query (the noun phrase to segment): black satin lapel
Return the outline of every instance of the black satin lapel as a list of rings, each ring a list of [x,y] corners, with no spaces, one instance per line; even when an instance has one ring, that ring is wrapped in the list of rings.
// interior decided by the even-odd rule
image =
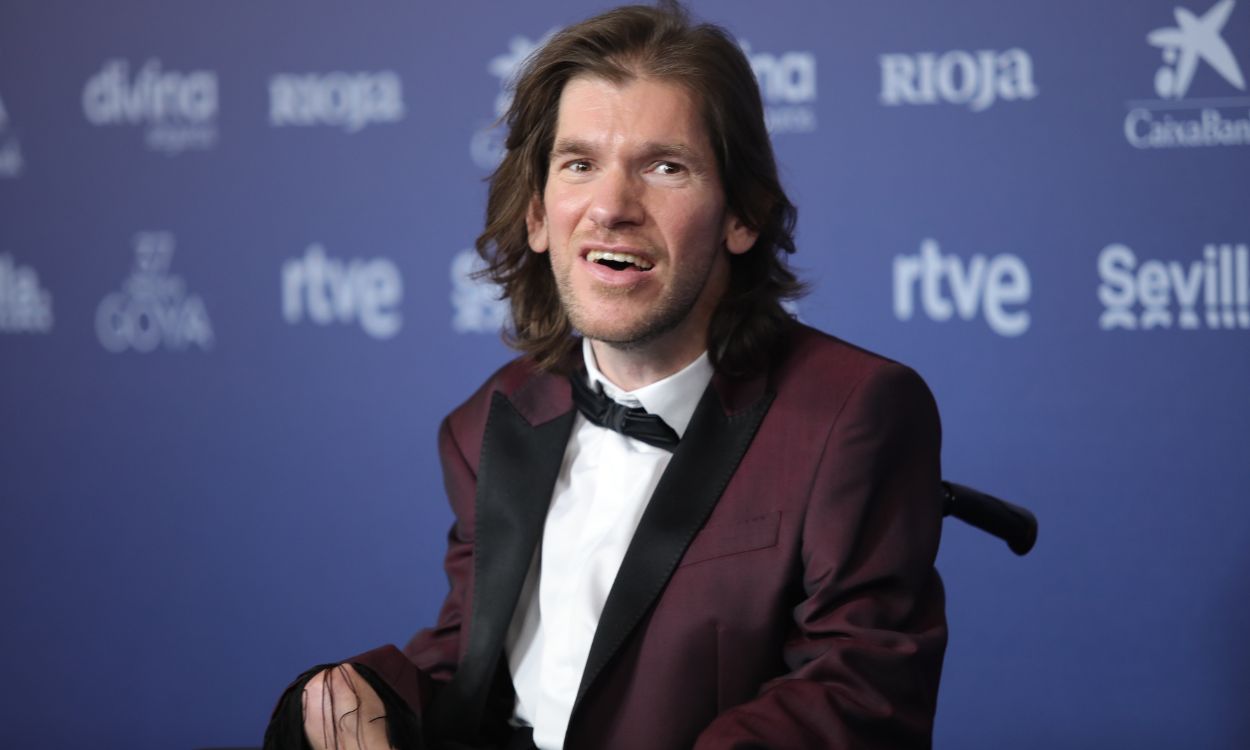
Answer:
[[[477,481],[473,600],[467,651],[452,681],[440,694],[434,714],[441,731],[452,737],[473,737],[479,728],[483,706],[498,669],[506,635],[541,532],[574,419],[574,411],[537,426],[531,425],[504,395],[494,393],[483,438]]]
[[[626,553],[608,597],[594,637],[577,696],[578,702],[662,591],[689,544],[715,506],[751,442],[774,397],[771,392],[765,393],[750,407],[728,416],[715,387],[707,388],[682,439],[655,490]]]

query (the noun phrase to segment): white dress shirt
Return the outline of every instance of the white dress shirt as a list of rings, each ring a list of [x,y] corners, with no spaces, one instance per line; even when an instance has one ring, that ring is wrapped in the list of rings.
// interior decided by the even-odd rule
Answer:
[[[507,656],[517,697],[513,723],[533,726],[535,745],[541,750],[561,750],[596,627],[618,570],[650,498],[671,457],[672,453],[591,423],[578,412],[562,462],[545,523],[542,542],[528,573],[507,636]],[[583,340],[583,355],[591,386],[602,384],[605,394],[623,405],[642,408],[661,417],[681,438],[684,434],[697,404],[714,373],[706,353],[675,374],[632,392],[621,391],[598,370],[589,340]]]

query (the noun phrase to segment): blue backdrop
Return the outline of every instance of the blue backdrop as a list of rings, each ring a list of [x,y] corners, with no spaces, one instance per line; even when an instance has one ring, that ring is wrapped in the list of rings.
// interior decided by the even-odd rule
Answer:
[[[466,278],[501,135],[490,129],[516,65],[549,31],[605,7],[548,2],[375,3],[6,2],[0,10],[0,586],[5,684],[0,726],[12,747],[182,748],[256,743],[278,690],[303,667],[406,637],[433,618],[446,588],[439,563],[449,522],[433,445],[437,421],[506,358],[491,290]],[[938,748],[1244,748],[1250,701],[1250,395],[1250,0],[1187,0],[708,3],[694,10],[727,26],[747,49],[762,84],[783,176],[801,212],[797,265],[815,289],[797,308],[803,320],[917,367],[933,387],[944,415],[944,473],[1034,508],[1043,524],[1037,551],[1019,560],[994,539],[949,522],[938,563],[948,583],[951,635],[935,737]]]

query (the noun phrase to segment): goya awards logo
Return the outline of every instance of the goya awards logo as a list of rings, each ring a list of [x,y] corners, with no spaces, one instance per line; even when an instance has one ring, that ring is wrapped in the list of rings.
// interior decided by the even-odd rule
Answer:
[[[51,294],[40,286],[38,275],[32,267],[18,265],[10,255],[0,253],[0,333],[50,333],[53,326],[53,303]]]
[[[453,258],[450,269],[450,279],[452,283],[451,301],[453,310],[452,329],[460,333],[498,333],[508,321],[510,311],[508,301],[501,299],[501,288],[478,275],[486,265],[473,249],[465,249],[457,253]]]
[[[21,174],[23,166],[23,159],[20,144],[16,135],[10,126],[9,117],[2,98],[0,98],[0,178],[15,178]]]
[[[916,53],[892,53],[880,55],[881,86],[879,101],[886,106],[952,104],[966,106],[973,112],[983,112],[999,101],[1026,101],[1037,97],[1039,92],[1034,77],[1034,66],[1031,56],[1024,49],[1012,48],[1004,51],[982,50],[974,52],[955,50],[940,54],[926,52]]]
[[[281,275],[283,317],[290,325],[298,324],[306,318],[313,323],[322,326],[357,323],[366,334],[376,339],[388,339],[401,330],[402,319],[399,309],[403,296],[403,278],[393,262],[386,258],[344,261],[328,257],[323,246],[314,243],[308,247],[302,257],[289,260],[283,264]]]
[[[1236,0],[1221,0],[1200,15],[1184,7],[1174,8],[1175,26],[1155,29],[1146,36],[1147,43],[1161,50],[1163,63],[1154,74],[1154,90],[1159,99],[1127,101],[1129,111],[1123,123],[1124,134],[1129,144],[1140,149],[1179,148],[1250,145],[1250,97],[1228,96],[1235,91],[1246,92],[1246,80],[1236,54],[1223,35]],[[1222,94],[1217,97],[1189,98],[1196,81],[1201,81],[1203,92]]]
[[[1198,256],[1182,260],[1140,259],[1131,248],[1122,244],[1110,244],[1101,251],[1097,263],[1100,280],[1098,298],[1104,308],[1099,318],[1100,329],[1148,330],[1157,328],[1208,329],[1250,329],[1250,248],[1247,244],[1211,243],[1204,246]]]
[[[924,239],[918,254],[896,256],[893,265],[893,284],[894,314],[899,321],[908,321],[913,317],[919,300],[919,309],[932,320],[944,323],[956,315],[967,322],[982,316],[992,332],[1005,337],[1020,336],[1028,330],[1031,320],[1026,306],[1031,296],[1031,279],[1027,266],[1014,254],[974,255],[966,262],[957,255],[942,253],[936,240]]]
[[[817,62],[814,52],[793,50],[775,54],[768,52],[753,52],[748,41],[742,41],[739,46],[747,57],[756,76],[765,107],[765,117],[768,130],[774,135],[789,133],[807,133],[817,130],[816,104],[817,100]]]
[[[150,59],[132,73],[127,60],[115,59],[106,62],[101,69],[86,82],[82,96],[83,111],[88,121],[95,126],[136,126],[145,128],[144,142],[150,150],[171,155],[190,150],[211,148],[217,141],[218,79],[214,72],[203,70],[186,73],[163,69],[159,59]]]
[[[205,304],[199,295],[188,292],[185,281],[170,271],[175,248],[175,237],[167,232],[140,232],[134,239],[134,265],[130,276],[124,281],[120,290],[106,295],[97,306],[96,331],[100,344],[108,351],[118,353],[129,351],[149,353],[161,348],[172,351],[180,351],[195,347],[205,350],[211,349],[214,342],[213,330]]]
[[[324,74],[278,74],[271,77],[269,83],[269,122],[272,127],[295,126],[328,126],[341,128],[348,133],[357,133],[368,125],[401,122],[405,114],[402,82],[398,74],[392,71],[374,72],[335,72]]]

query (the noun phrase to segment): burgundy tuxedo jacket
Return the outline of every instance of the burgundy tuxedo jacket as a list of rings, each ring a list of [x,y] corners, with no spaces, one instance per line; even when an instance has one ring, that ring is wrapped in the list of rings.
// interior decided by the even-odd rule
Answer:
[[[770,371],[747,381],[714,376],[645,512],[605,604],[565,738],[567,750],[663,750],[685,748],[928,748],[946,635],[943,590],[934,566],[941,525],[939,419],[930,391],[912,370],[806,327],[794,326]],[[514,699],[504,654],[506,633],[541,532],[575,414],[567,378],[538,371],[523,358],[503,367],[442,424],[439,441],[446,488],[456,518],[445,562],[451,588],[434,628],[419,632],[402,652],[390,646],[355,658],[382,676],[417,712],[434,741],[488,747],[506,736]]]

